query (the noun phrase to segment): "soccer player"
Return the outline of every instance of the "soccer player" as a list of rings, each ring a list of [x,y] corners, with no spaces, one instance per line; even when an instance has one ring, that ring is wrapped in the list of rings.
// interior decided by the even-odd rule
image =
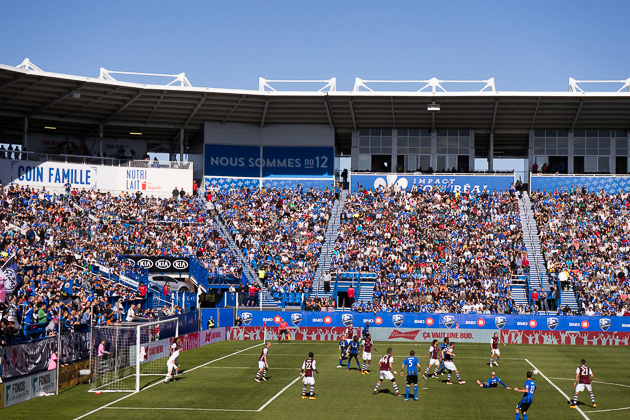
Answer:
[[[262,350],[258,362],[258,367],[259,369],[255,378],[256,382],[266,381],[266,375],[268,368],[268,364],[267,360],[268,350],[272,343],[267,342],[265,346]]]
[[[362,338],[364,339],[368,336],[370,335],[369,330],[369,321],[367,321],[366,320],[365,325],[362,330]]]
[[[181,348],[181,341],[180,337],[176,337],[173,343],[171,344],[169,356],[172,355],[178,346]],[[177,376],[179,372],[179,369],[178,356],[174,361],[175,376]]]
[[[303,363],[301,370],[300,376],[303,380],[302,399],[308,398],[313,400],[317,398],[314,395],[314,386],[315,382],[313,372],[319,374],[319,373],[316,367],[316,363],[313,352],[309,352],[308,357]],[[306,391],[307,385],[310,385],[310,392],[309,397],[306,396]]]
[[[173,370],[175,366],[175,361],[178,357],[181,349],[181,345],[178,344],[175,348],[171,353],[167,361],[167,367],[168,371],[165,378],[164,382],[167,383],[173,378]]]
[[[400,396],[397,384],[395,378],[396,372],[394,369],[393,374],[389,371],[393,369],[393,358],[392,354],[393,350],[392,348],[388,348],[387,353],[380,358],[379,363],[379,380],[375,387],[373,391],[373,395],[377,394],[379,388],[382,383],[383,379],[387,379],[392,381],[393,387],[396,393],[396,396]]]
[[[454,347],[455,343],[451,343],[444,353],[444,366],[448,371],[447,381],[446,384],[449,385],[453,384],[450,382],[452,372],[456,372],[455,373],[458,379],[458,383],[461,385],[466,383],[462,380],[456,367],[452,359],[456,356],[453,352]]]
[[[502,343],[505,347],[505,343],[501,341],[499,337],[497,332],[496,331],[490,341],[491,347],[491,351],[489,367],[493,365],[498,366],[498,361],[500,357],[499,343]],[[497,360],[493,361],[495,355],[496,355],[496,359]]]
[[[506,386],[500,379],[501,378],[497,377],[495,372],[492,372],[492,376],[487,381],[482,383],[478,380],[477,379],[477,384],[482,388],[497,388],[499,384],[503,385],[508,391],[512,388]]]
[[[286,340],[290,340],[289,336],[290,337],[288,328],[288,323],[283,319],[282,319],[278,327],[278,342],[280,342],[282,337]]]
[[[430,359],[429,363],[423,375],[423,379],[428,379],[427,374],[428,376],[429,371],[432,366],[436,366],[432,377],[437,377],[437,374],[439,366],[439,349],[437,344],[438,340],[434,339],[432,342],[426,357]]]
[[[418,372],[421,367],[419,361],[415,355],[415,350],[410,350],[410,356],[404,360],[401,369],[401,376],[403,375],[403,371],[406,366],[407,371],[406,386],[406,392],[405,401],[408,401],[409,397],[409,389],[412,382],[414,385],[414,400],[418,401],[417,385],[418,379]]]
[[[592,383],[593,375],[592,370],[584,363],[586,363],[585,359],[581,359],[581,364],[576,370],[576,374],[574,382],[575,390],[573,401],[570,407],[573,408],[577,408],[577,401],[579,392],[583,392],[585,388],[589,392],[593,407],[597,407],[592,389]]]
[[[358,360],[358,356],[360,344],[359,345],[358,337],[355,335],[349,345],[347,350],[348,358],[347,371],[350,371],[350,367],[351,361],[354,358],[357,363],[358,369],[362,371],[361,366],[359,361]]]
[[[362,354],[363,365],[362,374],[370,374],[369,369],[371,362],[372,354],[372,350],[378,353],[377,349],[373,345],[369,332],[363,339],[362,344],[363,349]]]
[[[526,375],[526,380],[524,385],[524,389],[519,389],[515,386],[514,391],[519,392],[524,394],[521,401],[517,404],[515,414],[515,420],[519,420],[519,410],[523,415],[523,420],[527,420],[527,411],[533,402],[533,395],[537,388],[535,382],[531,379],[533,374],[529,370]]]
[[[354,332],[353,323],[351,322],[350,321],[347,327],[345,335],[348,346],[352,340],[354,336]]]
[[[440,364],[438,368],[438,372],[440,375],[444,375],[444,371],[447,369],[444,367],[444,355],[445,351],[449,348],[449,344],[450,340],[448,337],[445,337],[443,341],[444,342],[440,344],[440,348],[439,355]],[[437,374],[434,375],[437,376]]]
[[[339,357],[339,365],[336,367],[340,368],[343,367],[343,361],[347,359],[348,359],[347,354],[348,346],[348,342],[345,337],[345,335],[342,335],[342,337],[339,343],[340,356]]]

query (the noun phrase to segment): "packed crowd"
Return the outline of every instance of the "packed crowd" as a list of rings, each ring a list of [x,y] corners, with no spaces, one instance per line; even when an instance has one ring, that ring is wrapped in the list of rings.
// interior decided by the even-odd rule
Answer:
[[[306,191],[299,187],[295,189],[257,189],[243,188],[228,190],[218,190],[212,194],[212,202],[232,235],[235,242],[243,252],[257,274],[259,279],[273,293],[303,293],[311,290],[315,272],[326,229],[335,197],[335,190],[327,188],[323,190],[310,188]]]
[[[89,323],[89,312],[93,307],[95,323],[103,316],[106,322],[127,320],[130,305],[135,304],[133,317],[155,317],[158,312],[147,309],[145,299],[146,290],[132,289],[111,279],[127,268],[118,259],[118,255],[151,255],[196,256],[209,270],[240,278],[242,271],[210,219],[206,219],[204,206],[197,198],[189,196],[177,199],[146,198],[139,194],[114,196],[96,191],[71,190],[69,194],[55,194],[44,189],[38,190],[12,185],[0,191],[0,254],[4,261],[14,254],[24,282],[16,294],[7,297],[6,303],[1,303],[0,342],[8,343],[19,337],[56,334],[57,319],[62,318],[62,327],[73,330]],[[90,269],[95,265],[106,269],[96,274]],[[62,291],[62,284],[70,282],[71,290]]]
[[[529,263],[523,242],[517,202],[514,192],[484,192],[480,195],[409,190],[397,191],[382,188],[376,191],[364,190],[347,197],[331,266],[337,273],[351,270],[378,273],[373,302],[362,307],[358,305],[357,310],[419,312],[510,313],[515,311],[511,297],[511,278],[513,274],[524,274],[528,272]]]
[[[579,310],[582,314],[611,316],[630,312],[628,297],[630,286],[628,279],[628,265],[630,261],[630,194],[626,192],[619,194],[609,194],[604,191],[589,191],[584,187],[580,188],[572,187],[567,190],[543,191],[533,192],[531,198],[535,213],[543,253],[548,271],[552,278],[557,278],[561,288],[574,290]]]

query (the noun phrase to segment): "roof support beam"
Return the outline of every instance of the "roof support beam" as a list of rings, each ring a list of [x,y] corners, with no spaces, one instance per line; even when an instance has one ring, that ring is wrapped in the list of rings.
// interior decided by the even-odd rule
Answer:
[[[493,132],[494,133],[495,126],[497,113],[498,111],[498,100],[495,99],[493,114],[492,119],[490,132],[492,136]]]
[[[435,118],[436,112],[431,112],[431,122],[432,120],[431,127],[431,131],[435,131],[436,130],[435,125]]]
[[[22,79],[25,75],[23,74],[20,75],[12,79],[0,83],[0,89],[15,83]]]
[[[580,99],[580,102],[575,114],[574,119],[571,126],[570,131],[573,132],[574,130],[580,114],[584,103],[583,99]]]
[[[396,129],[396,122],[394,109],[394,105],[393,96],[390,97],[391,114],[392,118],[393,128]]]
[[[71,89],[45,104],[28,113],[25,117],[29,118],[39,113],[45,109],[57,103],[74,94],[86,83],[81,83],[75,88]]]
[[[230,111],[227,115],[222,122],[222,124],[225,124],[233,113],[238,107],[242,102],[245,99],[246,95],[242,95],[238,102],[235,105]]]
[[[534,128],[538,110],[540,105],[541,98],[540,95],[537,99],[536,108],[535,106],[534,114],[532,120],[531,127],[530,125],[530,130],[533,130]]]
[[[334,128],[335,126],[335,122],[333,116],[332,107],[330,101],[329,95],[327,93],[325,96],[325,101],[324,103],[328,118],[330,126]]]
[[[106,118],[93,127],[91,130],[81,137],[81,138],[85,139],[91,135],[97,130],[98,130],[101,125],[105,126],[114,118],[123,111],[140,97],[143,93],[145,89],[140,89],[136,94],[136,95],[131,98],[125,103],[112,113]]]
[[[194,117],[198,111],[205,102],[207,98],[207,93],[204,93],[199,102],[184,123],[182,127],[183,128],[185,128],[190,122]]]
[[[357,126],[355,114],[353,105],[353,101],[351,97],[349,101],[349,106],[351,114],[353,127],[354,130],[357,131]]]
[[[151,118],[161,103],[167,92],[165,89],[162,93],[162,94],[151,111],[145,121],[146,124]]]
[[[264,107],[261,121],[260,126],[260,128],[263,128],[264,126],[265,121],[268,107],[269,103],[269,97],[266,97],[266,99]]]

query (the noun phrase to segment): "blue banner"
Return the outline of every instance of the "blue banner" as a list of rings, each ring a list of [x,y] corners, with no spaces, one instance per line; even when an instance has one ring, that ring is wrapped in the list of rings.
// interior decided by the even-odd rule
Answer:
[[[216,188],[225,189],[245,187],[253,188],[257,188],[261,185],[266,188],[284,189],[285,188],[292,189],[296,188],[299,183],[305,191],[312,187],[322,190],[328,187],[330,188],[334,186],[334,178],[327,178],[323,177],[317,178],[263,178],[261,183],[261,178],[243,178],[213,177],[207,176],[204,181],[205,183],[205,189]]]
[[[361,327],[369,320],[371,327],[402,328],[429,328],[497,330],[550,331],[571,331],[582,332],[586,331],[599,332],[603,331],[618,332],[630,332],[630,317],[551,316],[515,315],[491,315],[420,313],[392,313],[382,312],[378,313],[330,312],[284,312],[262,311],[239,311],[238,314],[243,321],[243,326],[255,326],[259,327],[266,323],[268,327],[277,326],[282,318],[293,327],[342,327],[347,326],[352,322],[354,327]]]
[[[205,144],[204,167],[204,175],[230,176],[245,177],[260,177],[260,166],[256,163],[260,162],[260,146],[241,146],[225,145]]]
[[[569,190],[572,186],[581,189],[584,185],[590,192],[603,190],[610,194],[615,194],[630,190],[630,176],[581,176],[577,175],[565,176],[550,176],[532,175],[530,181],[531,187],[531,191],[545,190],[549,191],[560,190]]]
[[[263,148],[263,177],[284,176],[332,176],[334,171],[334,147],[279,147],[267,146]]]
[[[395,189],[411,189],[415,186],[419,189],[426,191],[431,191],[435,189],[450,192],[469,192],[475,194],[482,193],[485,188],[490,194],[495,190],[499,191],[509,189],[514,180],[514,175],[455,175],[422,175],[368,174],[352,173],[350,185],[351,192],[357,192],[357,185],[364,189],[376,189],[380,187],[392,187]]]

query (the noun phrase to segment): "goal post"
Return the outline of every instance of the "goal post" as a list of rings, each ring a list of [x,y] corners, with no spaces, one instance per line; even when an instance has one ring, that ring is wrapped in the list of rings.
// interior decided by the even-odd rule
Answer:
[[[92,332],[91,347],[91,361],[90,365],[91,379],[90,391],[101,392],[136,392],[155,379],[140,381],[143,376],[164,376],[166,369],[166,361],[169,356],[170,344],[179,334],[179,321],[177,317],[153,322],[138,322],[114,324],[105,326],[94,327]]]

